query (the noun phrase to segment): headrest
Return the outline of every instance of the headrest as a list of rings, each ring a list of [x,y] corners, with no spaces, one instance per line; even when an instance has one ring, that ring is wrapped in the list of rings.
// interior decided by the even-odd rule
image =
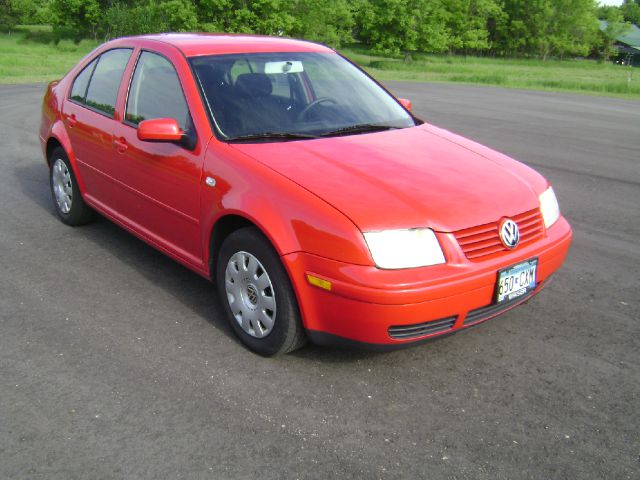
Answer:
[[[238,76],[235,83],[235,87],[240,95],[251,97],[260,97],[270,95],[272,91],[272,85],[268,76],[263,73],[246,73]]]

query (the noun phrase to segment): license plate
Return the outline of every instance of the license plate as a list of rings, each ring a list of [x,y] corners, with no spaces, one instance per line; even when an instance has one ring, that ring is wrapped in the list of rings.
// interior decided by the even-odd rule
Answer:
[[[514,265],[498,271],[498,276],[496,292],[496,302],[499,303],[515,299],[524,295],[535,288],[538,259],[535,258],[530,260]]]

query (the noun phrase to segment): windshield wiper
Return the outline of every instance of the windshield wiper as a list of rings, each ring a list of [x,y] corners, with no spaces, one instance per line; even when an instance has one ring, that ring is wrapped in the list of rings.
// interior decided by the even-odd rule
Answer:
[[[336,136],[352,134],[359,133],[366,133],[383,131],[401,128],[396,126],[377,124],[372,124],[367,123],[363,124],[358,124],[346,127],[323,133],[320,136],[324,137],[329,136]]]
[[[301,133],[287,132],[261,132],[263,133],[248,134],[229,138],[228,141],[232,142],[239,141],[263,140],[276,139],[289,140],[312,139],[319,138],[315,135]]]

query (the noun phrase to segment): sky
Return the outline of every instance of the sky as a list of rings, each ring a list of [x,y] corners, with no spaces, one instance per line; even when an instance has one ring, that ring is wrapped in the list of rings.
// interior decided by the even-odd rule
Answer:
[[[599,0],[599,3],[602,5],[614,5],[618,6],[621,5],[622,1],[623,0]]]

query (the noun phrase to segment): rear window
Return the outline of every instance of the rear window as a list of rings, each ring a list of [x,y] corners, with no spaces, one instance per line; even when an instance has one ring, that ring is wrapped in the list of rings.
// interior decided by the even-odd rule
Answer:
[[[125,69],[133,49],[114,49],[104,53],[82,71],[76,78],[73,85],[70,98],[91,108],[112,117],[114,115],[118,91]]]
[[[88,66],[84,68],[74,81],[71,92],[70,98],[78,102],[83,103],[85,102],[87,90],[91,76],[97,63],[97,59],[94,59]]]

